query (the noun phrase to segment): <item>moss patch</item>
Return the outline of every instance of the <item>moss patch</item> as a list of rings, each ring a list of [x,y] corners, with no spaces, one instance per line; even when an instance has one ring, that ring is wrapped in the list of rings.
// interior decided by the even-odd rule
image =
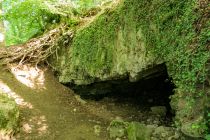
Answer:
[[[18,126],[19,112],[18,108],[14,100],[11,99],[7,97],[8,96],[1,93],[0,94],[0,130],[1,134],[9,134],[9,135],[13,133],[17,130]]]
[[[132,78],[136,77],[141,70],[146,69],[150,66],[163,62],[159,59],[147,49],[146,43],[146,39],[142,32],[142,30],[138,24],[136,18],[136,9],[131,7],[133,4],[121,2],[116,8],[109,8],[105,9],[103,13],[98,14],[94,21],[82,28],[77,31],[71,45],[68,49],[68,54],[65,54],[60,60],[62,63],[58,66],[60,70],[60,75],[59,80],[62,82],[71,82],[77,84],[89,84],[99,80],[101,81],[106,80],[125,77],[128,75]]]

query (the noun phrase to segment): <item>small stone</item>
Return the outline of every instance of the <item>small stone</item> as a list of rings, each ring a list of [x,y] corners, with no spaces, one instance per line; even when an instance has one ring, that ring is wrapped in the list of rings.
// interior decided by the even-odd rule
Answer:
[[[116,138],[116,140],[122,140],[120,138]]]
[[[153,124],[159,124],[159,121],[155,120],[154,119]]]
[[[175,132],[174,138],[177,139],[179,139],[180,136],[178,132]]]
[[[115,120],[119,121],[123,121],[122,117],[118,116],[117,117],[116,115]]]
[[[78,109],[74,108],[73,111],[76,112],[77,110]]]
[[[179,140],[180,138],[180,134],[177,132],[176,131],[174,135],[169,137],[168,140]]]
[[[147,125],[147,128],[152,129],[154,129],[158,126],[156,125]]]
[[[147,119],[147,122],[151,122],[151,119]]]
[[[154,134],[158,134],[158,135],[164,132],[165,132],[165,128],[162,126],[160,126],[156,128]]]
[[[82,104],[83,104],[83,105],[87,103],[85,100],[81,99],[82,98],[78,95],[75,95],[76,100]]]
[[[101,126],[99,125],[95,125],[94,128],[94,132],[98,137],[100,134],[101,130]]]
[[[148,99],[147,102],[149,103],[153,103],[153,99]]]
[[[167,109],[166,108],[165,106],[155,106],[150,108],[153,114],[156,115],[165,116],[166,114]]]
[[[167,135],[166,133],[162,133],[161,135],[164,139]]]

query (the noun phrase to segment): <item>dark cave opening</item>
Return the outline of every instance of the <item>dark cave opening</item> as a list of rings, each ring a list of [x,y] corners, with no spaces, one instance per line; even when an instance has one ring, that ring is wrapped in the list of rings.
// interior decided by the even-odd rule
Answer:
[[[136,106],[152,107],[153,106],[165,106],[167,109],[167,113],[168,111],[171,116],[170,100],[170,96],[173,95],[173,90],[175,87],[167,73],[167,69],[165,64],[161,64],[157,66],[152,68],[151,70],[146,70],[151,72],[143,74],[147,76],[141,77],[139,81],[134,82],[130,82],[128,78],[124,79],[114,80],[107,81],[94,83],[89,85],[81,86],[71,85],[67,85],[72,89],[73,89],[76,94],[79,94],[82,99],[99,101],[103,99],[103,98],[114,99],[118,103],[124,104],[125,103],[132,104]]]

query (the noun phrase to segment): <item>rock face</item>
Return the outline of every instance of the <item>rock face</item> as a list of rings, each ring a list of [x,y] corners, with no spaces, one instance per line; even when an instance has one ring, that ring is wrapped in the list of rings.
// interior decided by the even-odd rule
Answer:
[[[200,98],[194,94],[180,91],[180,89],[188,89],[188,85],[197,79],[200,72],[203,71],[203,63],[208,57],[209,52],[205,49],[209,47],[204,47],[205,39],[207,40],[207,24],[201,28],[205,28],[200,31],[200,27],[195,27],[195,23],[202,21],[199,17],[206,17],[202,15],[202,9],[197,13],[198,5],[203,6],[197,1],[190,0],[184,1],[174,1],[150,0],[152,1],[142,0],[140,3],[139,0],[118,0],[114,5],[104,9],[98,14],[94,18],[90,18],[88,24],[78,25],[81,27],[76,27],[75,35],[72,40],[67,41],[69,44],[65,46],[61,46],[57,53],[50,58],[50,63],[58,73],[59,81],[63,83],[72,83],[78,85],[87,85],[95,82],[127,78],[131,81],[137,81],[143,77],[147,76],[154,72],[160,72],[162,69],[153,68],[165,61],[170,74],[175,82],[177,89],[174,96],[172,98],[171,105],[176,114],[176,120],[182,130],[186,135],[198,137],[203,137],[205,127],[199,127],[204,125],[204,104],[209,104],[208,100],[202,94]],[[196,49],[203,47],[203,53]],[[196,37],[198,42],[195,42],[194,37]],[[195,128],[190,131],[190,126]],[[209,93],[209,87],[206,91]],[[206,105],[208,109],[210,105]],[[198,66],[202,67],[200,70]],[[191,122],[187,124],[184,122]],[[195,48],[191,47],[195,45]],[[195,52],[194,54],[190,51]],[[192,61],[190,60],[196,58]]]
[[[19,112],[18,108],[14,100],[11,99],[7,97],[8,96],[1,93],[0,94],[0,139],[3,138],[3,139],[7,137],[8,135],[12,135],[17,129],[18,128]]]
[[[73,83],[79,85],[89,84],[97,81],[101,81],[124,78],[129,77],[131,81],[135,81],[144,76],[145,70],[146,70],[162,62],[160,59],[151,52],[149,46],[146,46],[146,40],[141,28],[137,25],[136,16],[136,12],[134,8],[131,8],[132,4],[129,3],[119,2],[118,6],[103,10],[93,21],[84,27],[76,31],[76,34],[72,41],[70,47],[62,47],[58,53],[58,59],[54,56],[53,60],[53,64],[55,68],[59,73],[59,81],[63,83]]]
[[[190,137],[199,138],[203,137],[203,135],[205,132],[206,131],[205,126],[204,113],[203,115],[204,110],[204,106],[203,105],[205,98],[199,98],[195,99],[195,102],[190,106],[186,104],[188,104],[186,99],[182,97],[177,97],[178,94],[181,94],[179,93],[174,94],[172,99],[171,106],[176,112],[175,121],[175,122],[180,125],[181,132]]]

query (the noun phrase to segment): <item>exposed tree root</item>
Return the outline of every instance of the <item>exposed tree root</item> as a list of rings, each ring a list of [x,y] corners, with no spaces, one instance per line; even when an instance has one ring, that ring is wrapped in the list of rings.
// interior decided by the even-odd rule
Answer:
[[[26,63],[32,63],[37,65],[38,64],[41,62],[45,61],[48,57],[56,52],[58,48],[63,46],[68,45],[68,44],[73,37],[73,30],[67,30],[67,27],[64,25],[60,25],[60,26],[52,30],[40,37],[29,40],[27,43],[21,45],[13,46],[12,46],[8,48],[0,48],[0,60],[1,64],[7,64],[17,62],[21,65],[21,64]],[[68,40],[63,40],[66,39]]]

